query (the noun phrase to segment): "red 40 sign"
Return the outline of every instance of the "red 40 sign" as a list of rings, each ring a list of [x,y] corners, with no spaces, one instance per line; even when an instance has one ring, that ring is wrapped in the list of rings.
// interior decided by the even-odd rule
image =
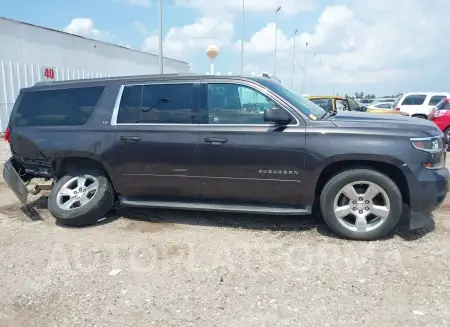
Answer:
[[[50,67],[43,67],[42,71],[43,75],[43,79],[46,80],[54,80],[55,78],[55,69]]]

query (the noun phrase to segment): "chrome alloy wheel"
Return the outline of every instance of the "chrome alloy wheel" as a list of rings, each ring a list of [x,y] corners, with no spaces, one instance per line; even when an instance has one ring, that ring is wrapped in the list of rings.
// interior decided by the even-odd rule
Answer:
[[[78,208],[83,206],[87,204],[94,196],[99,186],[99,183],[96,177],[89,175],[81,175],[83,176],[78,176],[71,179],[63,185],[57,194],[57,204],[61,209],[66,210],[70,210]]]
[[[348,184],[341,189],[337,194],[334,200],[334,214],[341,225],[352,231],[362,233],[369,232],[376,229],[386,221],[390,212],[390,201],[388,196],[382,187],[372,182],[366,181],[357,181]]]

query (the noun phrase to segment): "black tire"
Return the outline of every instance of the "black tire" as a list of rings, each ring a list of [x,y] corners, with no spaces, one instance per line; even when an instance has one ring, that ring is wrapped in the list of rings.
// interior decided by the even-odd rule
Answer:
[[[425,115],[421,114],[416,114],[418,115],[412,115],[412,117],[423,119],[427,119],[429,118]]]
[[[444,146],[444,147],[448,152],[449,147],[450,137],[450,127],[447,127],[444,132],[444,139],[445,139],[447,143]]]
[[[82,226],[93,225],[100,219],[104,217],[106,213],[112,209],[115,197],[113,188],[105,173],[100,170],[91,168],[84,169],[78,169],[70,170],[66,175],[61,178],[53,185],[48,201],[48,208],[51,214],[62,224],[70,226]],[[75,177],[84,175],[89,175],[93,176],[97,179],[99,186],[89,202],[83,206],[67,210],[62,209],[57,202],[57,194],[65,184]]]
[[[323,218],[325,222],[331,230],[340,236],[348,239],[369,241],[379,239],[384,237],[391,233],[399,222],[403,209],[403,204],[401,192],[395,183],[387,176],[379,172],[368,169],[354,169],[341,172],[333,177],[327,182],[322,191],[320,197],[320,207]],[[369,231],[363,232],[354,231],[346,228],[340,223],[335,214],[333,206],[335,198],[343,187],[350,183],[358,181],[366,181],[374,183],[381,187],[386,193],[389,199],[390,205],[390,211],[385,222],[375,229]]]

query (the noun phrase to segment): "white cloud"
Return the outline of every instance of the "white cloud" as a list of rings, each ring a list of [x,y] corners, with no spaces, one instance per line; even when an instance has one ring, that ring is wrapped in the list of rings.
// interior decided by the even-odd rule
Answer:
[[[280,14],[288,16],[294,16],[301,12],[312,10],[314,7],[315,0],[245,0],[245,12],[268,12],[275,11],[278,6],[282,7]],[[217,16],[218,15],[224,17],[227,13],[234,12],[242,12],[242,8],[243,0],[238,0],[176,0],[176,4],[191,7],[205,14]]]
[[[93,20],[90,18],[73,18],[70,23],[70,24],[64,27],[65,32],[77,35],[96,39],[101,40],[107,39],[111,35],[105,31],[101,31],[95,28]]]
[[[450,2],[446,0],[436,0],[431,7],[429,0],[400,0],[395,2],[386,0],[373,1],[365,0],[347,0],[348,5],[329,6],[324,9],[311,33],[300,33],[296,39],[297,50],[296,71],[300,72],[304,62],[305,42],[309,41],[307,61],[308,80],[313,80],[317,85],[321,83],[341,85],[348,87],[369,85],[378,88],[397,87],[399,91],[408,91],[413,79],[423,79],[422,83],[414,85],[425,85],[436,73],[447,66],[447,56],[450,46],[441,35],[449,35],[450,25],[439,19],[441,13],[450,11]],[[273,60],[275,28],[274,23],[269,23],[244,43],[246,61],[260,64],[264,62],[273,67]],[[293,35],[287,35],[278,29],[277,56],[277,71],[289,86],[291,80],[292,60],[283,60],[293,56]],[[235,45],[237,51],[240,51],[240,40]],[[313,60],[313,53],[317,53]],[[324,63],[319,65],[319,60]]]
[[[229,45],[234,33],[233,25],[229,21],[222,19],[207,17],[202,17],[193,24],[182,26],[184,27],[172,27],[168,32],[164,40],[164,56],[174,57],[180,59],[186,59],[186,55],[195,51],[204,51],[209,44],[214,44],[221,48]],[[144,42],[143,47],[143,51],[154,52],[158,51],[158,36],[149,36]]]
[[[122,0],[128,4],[134,6],[147,7],[151,7],[151,4],[150,0]]]

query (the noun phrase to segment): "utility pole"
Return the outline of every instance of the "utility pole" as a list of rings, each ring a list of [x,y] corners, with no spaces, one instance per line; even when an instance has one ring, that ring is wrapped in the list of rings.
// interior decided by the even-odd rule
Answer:
[[[242,0],[242,26],[241,45],[241,67],[240,72],[241,76],[243,75],[244,59],[244,43],[245,25],[245,0]]]
[[[306,90],[307,74],[307,48],[309,43],[307,42],[306,41],[305,47],[304,64],[304,92],[306,95]]]
[[[298,31],[298,29],[297,28],[294,32],[293,49],[293,55],[292,72],[292,89],[294,89],[295,85],[295,65],[296,47],[296,38]]]
[[[158,12],[159,32],[159,68],[160,74],[163,74],[163,19],[162,0],[158,0]]]
[[[276,73],[277,55],[277,43],[278,19],[278,12],[281,10],[281,6],[278,6],[275,13],[276,14],[275,21],[275,37],[274,54],[274,70],[273,74],[275,78],[276,77]]]

